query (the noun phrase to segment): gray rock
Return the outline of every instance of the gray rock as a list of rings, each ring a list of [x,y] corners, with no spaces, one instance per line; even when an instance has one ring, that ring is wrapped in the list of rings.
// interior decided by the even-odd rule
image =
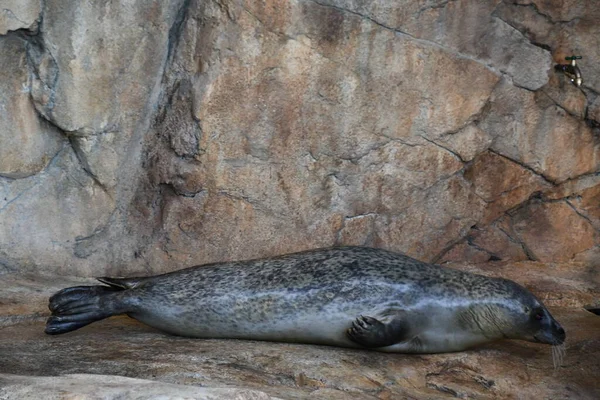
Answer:
[[[567,6],[539,0],[527,2],[475,1],[292,0],[257,2],[179,0],[172,2],[92,2],[49,0],[41,3],[19,2],[30,14],[19,27],[2,38],[0,60],[8,73],[0,88],[6,109],[0,110],[0,220],[7,228],[0,233],[0,265],[4,268],[92,275],[163,272],[193,264],[266,256],[336,244],[363,244],[399,250],[425,260],[486,258],[523,259],[527,243],[573,234],[585,247],[568,240],[560,254],[596,263],[600,247],[597,230],[579,228],[578,218],[589,219],[589,226],[600,226],[593,204],[598,183],[577,184],[600,171],[597,114],[598,10],[592,1],[571,2]],[[549,218],[548,232],[509,232],[516,210],[536,209],[536,202],[568,201],[578,213],[561,212],[565,223]],[[583,55],[584,90],[571,86],[551,66],[573,52]]]
[[[201,388],[118,376],[82,374],[74,374],[55,377],[37,377],[0,374],[0,398],[8,400],[35,399],[59,399],[66,398],[116,400],[149,400],[177,400],[181,399],[200,400],[277,400],[277,399],[257,390],[224,388]]]
[[[0,0],[0,35],[5,35],[10,31],[14,31],[20,29],[35,30],[40,17],[41,7],[41,2],[38,0]]]
[[[0,82],[0,113],[0,176],[11,178],[22,178],[33,175],[43,170],[65,142],[65,138],[61,135],[60,131],[38,116],[30,99],[30,77],[26,57],[26,41],[15,36],[0,37],[0,68],[2,75]]]

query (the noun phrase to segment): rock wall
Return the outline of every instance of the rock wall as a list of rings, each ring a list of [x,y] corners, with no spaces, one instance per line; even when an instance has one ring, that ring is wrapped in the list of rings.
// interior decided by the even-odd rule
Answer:
[[[577,260],[596,265],[600,260],[600,29],[600,11],[594,1],[355,0],[198,0],[150,1],[0,0],[0,95],[0,267],[11,270],[82,275],[155,273],[200,263],[263,256],[337,244],[361,244],[399,250],[426,261],[536,260],[545,262]],[[578,89],[552,68],[570,54],[582,55],[583,86]]]

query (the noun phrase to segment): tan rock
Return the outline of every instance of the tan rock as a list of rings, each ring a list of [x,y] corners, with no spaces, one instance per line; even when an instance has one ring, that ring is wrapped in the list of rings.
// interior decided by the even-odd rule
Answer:
[[[181,399],[206,400],[277,400],[277,399],[257,390],[226,388],[200,388],[192,386],[179,385],[140,379],[135,379],[118,376],[87,374],[73,374],[56,377],[37,377],[0,374],[0,395],[3,399],[10,400],[41,398],[53,398],[58,396],[65,399],[104,399],[108,400],[151,399],[177,400]]]
[[[501,260],[523,261],[529,259],[521,244],[516,241],[495,225],[491,225],[473,232],[472,242],[477,248],[484,249],[496,259]]]
[[[41,8],[41,2],[37,0],[0,0],[0,35],[5,35],[10,31],[14,31],[20,29],[24,29],[33,30],[37,29],[37,25],[40,18]]]
[[[553,200],[569,197],[580,194],[582,192],[595,186],[600,185],[600,175],[595,174],[593,175],[588,175],[582,176],[576,179],[566,181],[563,183],[549,190],[544,191],[544,197]]]
[[[550,186],[545,180],[531,171],[504,157],[492,152],[485,152],[478,156],[475,160],[465,171],[465,178],[472,182],[475,193],[488,203],[481,224],[485,225],[496,219],[508,210],[528,199],[533,193],[538,192]]]
[[[453,245],[454,238],[461,238],[465,236],[471,227],[481,218],[485,203],[472,192],[468,183],[457,175],[445,181],[442,181],[428,192],[422,202],[416,203],[400,215],[377,220],[376,225],[378,229],[376,245],[404,251],[409,255],[425,261],[430,261],[435,259]]]
[[[551,55],[548,51],[534,45],[520,32],[504,21],[495,17],[495,10],[500,1],[473,2],[468,0],[460,0],[433,4],[423,1],[404,2],[399,9],[392,4],[382,0],[362,2],[326,0],[322,3],[349,10],[372,19],[383,25],[417,38],[432,42],[461,56],[471,58],[493,70],[507,75],[519,86],[536,91],[548,82],[548,75],[552,65]]]
[[[465,261],[476,263],[489,262],[491,256],[488,252],[477,248],[464,241],[453,246],[436,262],[442,264]]]
[[[569,200],[569,204],[573,205],[582,215],[584,215],[595,228],[600,231],[600,184],[587,188],[581,191],[578,196],[571,200]]]
[[[18,26],[36,33],[10,32],[0,40],[21,43],[15,53],[0,48],[0,62],[9,72],[0,84],[0,97],[20,106],[0,113],[0,223],[0,270],[19,269],[93,275],[167,271],[191,264],[264,256],[343,243],[366,244],[397,249],[430,261],[455,250],[467,257],[482,255],[469,236],[473,225],[492,236],[487,244],[509,258],[523,255],[495,236],[501,224],[514,243],[522,243],[505,211],[528,207],[526,201],[539,189],[544,200],[568,198],[577,211],[595,225],[591,191],[588,205],[579,205],[574,196],[593,186],[600,160],[594,123],[599,41],[597,8],[590,2],[514,2],[461,0],[445,2],[413,1],[285,0],[258,2],[247,1],[93,2],[52,0],[17,3],[31,11],[43,4],[43,21],[38,30],[33,11]],[[554,73],[551,65],[572,52],[583,54],[584,88],[579,90]],[[62,129],[69,140],[64,152],[48,163],[61,147],[34,132]],[[597,262],[597,247],[591,246],[573,257]],[[553,229],[577,229],[557,223]],[[488,149],[504,159],[486,155]]]
[[[90,269],[78,269],[72,260],[77,248],[103,231],[115,209],[115,199],[95,182],[93,178],[81,168],[74,152],[70,147],[65,147],[57,155],[51,165],[41,174],[30,177],[2,183],[2,195],[0,201],[0,243],[7,244],[0,246],[0,260],[13,260],[20,270],[27,271],[33,266],[45,265],[47,269],[75,274],[77,270],[83,274],[90,273]]]
[[[584,86],[592,88],[597,92],[600,87],[600,81],[599,76],[600,66],[594,62],[600,56],[600,28],[596,22],[600,16],[600,10],[594,1],[569,1],[558,3],[545,0],[536,0],[521,4],[503,2],[496,8],[495,15],[515,27],[534,42],[542,46],[552,49],[554,61],[556,63],[566,63],[565,56],[582,55],[584,58],[578,62],[582,71]],[[567,86],[571,84],[560,75],[563,86]]]
[[[476,227],[471,229],[465,240],[455,245],[441,257],[440,262],[457,262],[465,260],[471,263],[479,263],[491,261],[498,261],[507,260],[518,261],[527,260],[528,256],[519,242],[507,234],[495,224],[481,228]]]
[[[598,233],[587,219],[579,215],[568,203],[563,201],[554,203],[534,203],[518,211],[512,218],[514,229],[532,255],[539,261],[564,261],[572,259],[578,254],[594,247],[600,239]]]
[[[543,93],[547,95],[550,99],[573,116],[583,119],[586,115],[587,99],[585,93],[575,86],[565,81],[565,79],[561,74],[554,73],[551,76],[550,83],[543,88]],[[567,61],[563,59],[562,63],[566,63]]]
[[[16,37],[0,37],[0,67],[3,77],[0,81],[0,112],[0,176],[12,178],[23,178],[37,173],[44,169],[59,150],[65,143],[65,139],[57,129],[38,117],[30,98],[30,81],[26,57],[26,41]]]
[[[471,124],[455,133],[450,133],[439,138],[438,141],[446,146],[459,156],[465,162],[473,160],[477,155],[482,153],[487,150],[492,142],[492,139],[490,135],[482,130],[474,124]]]
[[[589,106],[588,110],[588,114],[587,117],[591,119],[597,123],[600,124],[600,96],[598,96]]]
[[[583,121],[575,118],[556,105],[545,94],[536,94],[513,86],[505,82],[497,88],[492,99],[492,105],[489,113],[480,125],[483,130],[491,134],[494,138],[491,149],[511,159],[523,164],[553,181],[560,182],[597,170],[598,161],[600,157],[600,143],[596,140],[592,131]]]

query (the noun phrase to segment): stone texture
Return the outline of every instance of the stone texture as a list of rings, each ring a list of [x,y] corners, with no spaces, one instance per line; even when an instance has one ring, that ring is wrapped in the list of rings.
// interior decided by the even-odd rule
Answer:
[[[475,193],[487,203],[486,214],[480,223],[484,225],[498,218],[506,211],[522,203],[530,197],[533,193],[542,191],[550,186],[545,180],[533,172],[506,158],[492,152],[487,152],[479,155],[465,171],[465,178],[473,184]]]
[[[583,120],[577,119],[558,106],[542,93],[535,93],[518,88],[504,82],[494,93],[490,110],[482,122],[481,127],[493,136],[492,149],[501,154],[524,165],[554,182],[561,182],[584,174],[597,172],[600,155],[600,141]]]
[[[559,256],[598,263],[600,250],[594,188],[600,167],[594,67],[600,64],[594,2],[422,1],[279,0],[275,1],[180,1],[88,2],[51,0],[38,3],[10,2],[31,11],[19,27],[3,36],[0,59],[8,75],[0,84],[3,102],[0,136],[0,265],[7,270],[48,271],[79,275],[157,273],[200,263],[265,256],[338,244],[362,244],[402,251],[424,260],[519,260],[539,257],[529,248],[543,249],[549,237],[578,237],[561,243]],[[584,88],[575,88],[554,72],[552,64],[571,52],[583,53]],[[566,221],[552,219],[542,234],[523,227],[541,205],[552,211],[553,201],[570,207],[560,212]],[[579,226],[573,213],[588,224]]]
[[[70,264],[72,255],[77,245],[100,233],[108,222],[114,212],[115,206],[114,199],[94,181],[94,179],[79,166],[75,153],[70,146],[65,146],[59,152],[48,167],[40,174],[27,178],[10,181],[1,181],[0,192],[0,239],[0,262],[19,266],[20,271],[27,270],[36,265],[41,265],[50,270],[75,271]],[[43,198],[43,208],[39,203]],[[74,215],[78,218],[65,218]]]
[[[525,251],[523,245],[516,239],[508,235],[496,224],[493,224],[483,228],[473,227],[463,242],[455,246],[442,257],[440,261],[445,263],[458,261],[468,259],[472,262],[484,262],[491,261],[512,260],[517,261],[528,260],[530,256]]]
[[[425,0],[413,1],[402,1],[401,4],[379,0],[364,2],[349,0],[322,0],[321,3],[350,10],[360,15],[364,15],[381,24],[409,36],[437,44],[456,52],[458,56],[473,59],[493,70],[506,75],[517,85],[532,90],[537,90],[547,83],[552,60],[549,52],[531,43],[523,34],[506,22],[495,17],[496,8],[502,4],[499,0],[480,2],[465,0],[433,2]]]
[[[62,287],[92,283],[89,279],[60,277],[55,275],[25,276],[18,274],[3,274],[0,291],[0,398],[19,398],[30,393],[39,398],[39,389],[80,398],[145,398],[179,394],[187,398],[203,398],[204,393],[214,393],[214,397],[238,394],[241,398],[323,399],[470,398],[561,398],[596,399],[600,393],[596,372],[599,368],[600,342],[597,333],[600,328],[600,317],[584,310],[583,306],[597,304],[600,300],[600,277],[585,263],[543,263],[529,261],[516,263],[453,264],[453,267],[490,276],[500,276],[512,279],[527,287],[543,300],[567,331],[567,350],[564,364],[555,371],[548,346],[516,341],[502,341],[465,352],[434,355],[405,355],[307,345],[228,340],[199,340],[166,335],[126,317],[111,318],[66,335],[48,336],[43,333],[48,296]],[[240,396],[253,390],[256,397]]]
[[[582,71],[584,82],[583,86],[591,88],[597,92],[600,88],[600,67],[595,61],[600,55],[600,28],[597,23],[600,13],[596,2],[592,0],[555,2],[547,0],[534,0],[525,2],[503,1],[495,11],[495,15],[517,29],[538,45],[552,49],[554,61],[558,63],[565,63],[564,56],[581,55],[585,58],[578,62]]]
[[[1,40],[23,44],[19,57],[0,57],[15,78],[3,82],[8,93],[5,120],[9,129],[2,131],[1,175],[11,178],[1,180],[0,219],[3,228],[0,243],[0,263],[16,269],[47,268],[85,275],[99,265],[109,265],[114,259],[131,259],[137,239],[126,224],[126,210],[131,202],[142,171],[141,155],[144,137],[154,117],[153,111],[158,101],[161,79],[169,52],[170,29],[176,26],[183,2],[140,2],[123,5],[119,2],[83,3],[76,1],[45,1],[43,5],[43,22],[36,35],[10,34]],[[58,145],[51,143],[52,133],[59,138]],[[51,165],[46,164],[62,148]]]
[[[4,35],[11,31],[22,29],[35,30],[39,21],[41,10],[41,1],[37,0],[0,0],[0,35]]]
[[[40,398],[65,398],[114,400],[133,399],[149,399],[176,400],[181,399],[208,400],[276,400],[276,398],[255,390],[217,388],[207,389],[181,385],[115,376],[78,374],[74,374],[57,377],[36,377],[1,374],[0,379],[0,395],[2,399],[13,400]]]
[[[62,147],[64,140],[60,132],[46,121],[39,118],[31,101],[30,94],[30,77],[26,57],[27,41],[14,36],[0,37],[0,68],[4,77],[0,81],[0,112],[0,176],[11,178],[23,178],[37,173],[44,169],[58,151]]]
[[[588,110],[588,114],[587,117],[591,119],[597,123],[598,124],[600,124],[600,96],[599,96],[595,98],[595,99],[589,106]]]
[[[487,150],[492,142],[492,137],[487,133],[474,124],[470,124],[457,132],[451,132],[438,139],[440,143],[446,146],[460,157],[461,160],[467,162],[473,160],[477,155],[482,153]]]
[[[518,211],[512,218],[514,230],[535,259],[548,262],[569,260],[574,258],[577,254],[593,248],[597,242],[599,233],[586,218],[578,214],[574,208],[567,202],[557,202],[553,203],[539,204],[534,203],[529,206]]]

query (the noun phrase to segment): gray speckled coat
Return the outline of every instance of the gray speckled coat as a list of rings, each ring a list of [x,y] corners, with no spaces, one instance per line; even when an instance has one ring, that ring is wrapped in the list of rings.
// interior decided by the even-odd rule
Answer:
[[[420,262],[404,255],[379,249],[359,247],[343,247],[309,251],[266,259],[205,265],[147,278],[116,279],[103,277],[99,280],[124,290],[95,286],[103,293],[95,293],[94,303],[77,296],[76,303],[68,298],[69,292],[53,296],[50,307],[56,319],[48,322],[47,333],[62,333],[111,315],[124,313],[151,326],[173,334],[201,338],[234,338],[323,344],[347,347],[371,347],[383,351],[410,352],[442,352],[462,350],[478,344],[502,338],[511,338],[541,341],[538,326],[531,326],[531,313],[541,310],[562,330],[539,301],[525,289],[510,280],[490,278]],[[102,309],[101,314],[82,322],[62,316],[64,310],[75,306],[90,313]],[[384,326],[386,341],[379,342]],[[379,326],[370,325],[367,320],[374,322]],[[372,318],[360,319],[361,314]],[[57,329],[52,331],[52,321]]]

